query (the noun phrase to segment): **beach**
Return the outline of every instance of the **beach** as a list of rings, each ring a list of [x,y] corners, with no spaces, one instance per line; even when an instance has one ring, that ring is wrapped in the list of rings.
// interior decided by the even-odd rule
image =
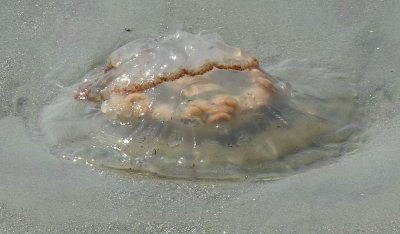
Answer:
[[[400,121],[399,110],[400,68],[400,2],[387,0],[319,1],[315,0],[289,1],[159,1],[62,1],[42,0],[32,3],[5,0],[0,9],[0,121],[0,233],[275,233],[396,233],[400,228],[400,206],[398,201],[400,168]],[[191,32],[217,32],[228,43],[245,49],[259,58],[260,66],[272,75],[293,76],[295,72],[320,67],[342,75],[346,83],[357,91],[363,124],[358,147],[326,164],[315,167],[272,181],[258,181],[176,180],[75,164],[51,152],[41,137],[38,122],[44,107],[52,102],[65,88],[77,83],[93,66],[105,63],[106,56],[120,46],[134,39],[167,35],[179,30]],[[295,70],[279,69],[280,64],[294,64]]]

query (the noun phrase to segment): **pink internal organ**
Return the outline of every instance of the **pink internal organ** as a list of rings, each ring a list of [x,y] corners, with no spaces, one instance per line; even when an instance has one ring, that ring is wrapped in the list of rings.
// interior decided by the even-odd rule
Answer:
[[[207,79],[201,76],[185,77],[174,81],[163,83],[171,88],[176,89],[176,93],[181,93],[184,99],[188,101],[182,103],[179,110],[173,105],[154,103],[150,102],[150,98],[146,92],[130,93],[112,93],[109,100],[103,102],[102,111],[112,119],[116,119],[127,120],[145,116],[164,121],[175,119],[180,120],[194,120],[208,124],[212,124],[229,121],[239,114],[248,111],[257,109],[267,105],[270,98],[273,94],[273,87],[271,83],[267,78],[265,73],[258,69],[253,69],[250,71],[240,71],[249,79],[241,93],[233,94],[225,91],[225,88],[221,84],[206,82],[198,82]],[[208,98],[201,97],[210,92],[219,93]],[[161,85],[154,88],[164,89]]]

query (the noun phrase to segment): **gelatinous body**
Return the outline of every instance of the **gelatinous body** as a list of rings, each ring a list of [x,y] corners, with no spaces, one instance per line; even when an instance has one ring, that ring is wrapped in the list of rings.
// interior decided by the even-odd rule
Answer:
[[[339,155],[343,143],[352,132],[351,128],[353,101],[352,94],[314,96],[291,89],[289,84],[269,75],[259,67],[257,59],[248,55],[240,49],[226,45],[216,34],[201,35],[179,32],[159,40],[143,39],[134,41],[118,49],[109,56],[106,66],[88,73],[75,95],[75,99],[64,95],[43,111],[41,125],[43,131],[55,152],[90,163],[112,167],[155,173],[163,176],[189,178],[240,178],[245,176],[266,177],[299,168],[323,158]]]
[[[167,121],[172,120],[189,120],[210,123],[223,122],[228,121],[238,114],[265,105],[273,89],[265,74],[258,69],[258,63],[256,59],[244,53],[241,49],[228,46],[215,34],[204,36],[181,32],[167,37],[158,42],[149,39],[134,41],[120,48],[109,56],[107,65],[101,74],[95,74],[96,78],[93,80],[89,78],[80,88],[76,95],[76,99],[102,102],[102,111],[112,119],[123,121],[129,121],[139,117],[144,117]]]

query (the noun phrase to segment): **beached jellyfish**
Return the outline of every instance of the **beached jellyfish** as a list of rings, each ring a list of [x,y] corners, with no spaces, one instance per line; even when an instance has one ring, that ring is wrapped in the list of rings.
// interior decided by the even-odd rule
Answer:
[[[343,94],[324,92],[320,95],[291,87],[290,83],[267,74],[259,65],[257,59],[238,48],[227,45],[217,34],[196,34],[178,32],[160,39],[139,39],[125,45],[113,52],[102,69],[94,69],[85,76],[83,83],[73,87],[75,95],[61,95],[55,102],[44,109],[41,119],[42,132],[55,153],[91,164],[157,174],[168,177],[191,178],[242,178],[247,176],[264,178],[295,170],[319,160],[339,155],[343,144],[352,133],[353,105],[354,94],[350,92]]]

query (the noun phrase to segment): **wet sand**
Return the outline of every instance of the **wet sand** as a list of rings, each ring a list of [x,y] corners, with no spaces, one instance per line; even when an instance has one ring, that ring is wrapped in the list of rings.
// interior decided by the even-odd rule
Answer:
[[[37,1],[33,3],[6,1],[0,9],[0,49],[0,233],[31,233],[104,233],[108,232],[121,233],[137,232],[152,233],[224,232],[229,233],[259,232],[276,233],[396,233],[400,227],[399,183],[400,149],[398,142],[400,136],[399,99],[400,29],[400,4],[395,1],[305,1],[253,1],[247,4],[240,1],[187,1],[180,3],[173,1],[113,1],[75,1]],[[136,174],[94,169],[89,166],[76,165],[50,153],[47,147],[37,135],[37,119],[41,110],[65,87],[75,84],[93,66],[103,63],[102,58],[122,44],[135,38],[154,37],[171,33],[178,29],[196,32],[203,30],[218,32],[229,44],[238,45],[257,55],[263,68],[274,75],[273,66],[287,60],[298,61],[316,67],[324,67],[345,75],[346,82],[359,92],[359,102],[366,120],[363,142],[357,151],[347,153],[333,162],[275,181],[255,182],[188,181],[163,179]],[[294,76],[290,69],[277,75]]]

